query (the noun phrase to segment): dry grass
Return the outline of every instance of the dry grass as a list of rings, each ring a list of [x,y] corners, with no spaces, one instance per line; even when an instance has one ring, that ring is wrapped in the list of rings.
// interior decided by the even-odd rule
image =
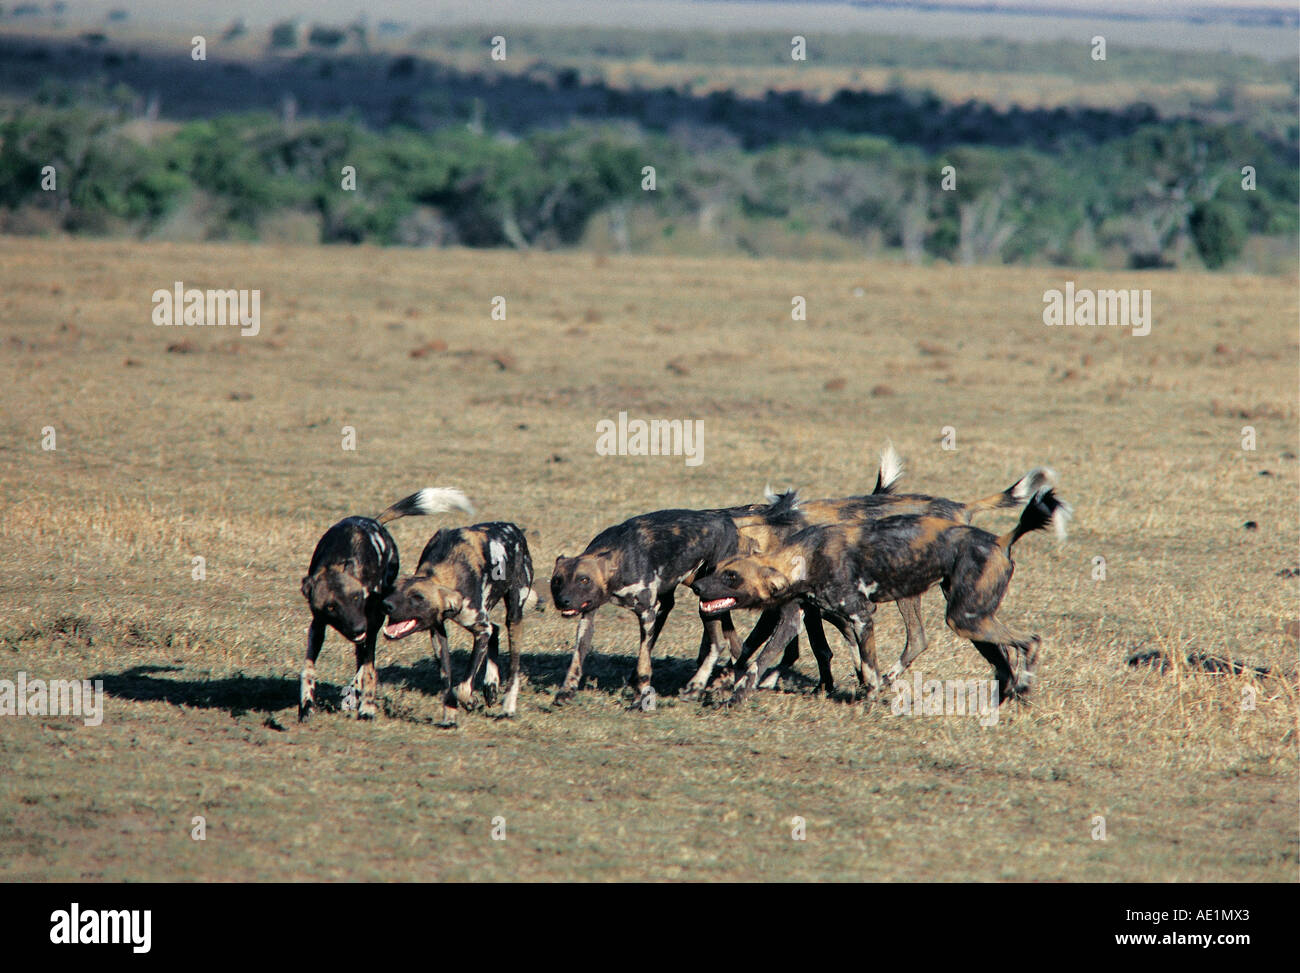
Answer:
[[[0,676],[103,677],[109,700],[101,728],[62,718],[6,718],[0,741],[0,876],[13,879],[279,879],[283,878],[1293,880],[1297,877],[1295,643],[1283,630],[1297,616],[1297,540],[1296,279],[752,261],[0,240],[0,317],[3,321],[0,536],[6,552]],[[1078,518],[1067,545],[1039,534],[1024,541],[1004,615],[1046,637],[1042,692],[986,730],[969,718],[906,718],[811,696],[802,681],[727,713],[669,697],[688,676],[698,634],[688,598],[667,624],[655,675],[664,702],[654,715],[624,713],[620,689],[636,643],[631,616],[606,608],[598,622],[594,688],[563,712],[548,703],[566,663],[573,626],[548,612],[531,625],[519,719],[468,714],[457,731],[438,730],[437,669],[423,641],[381,647],[385,717],[365,726],[328,711],[303,728],[292,722],[306,615],[296,587],[317,536],[341,515],[374,512],[417,485],[458,485],[476,499],[481,515],[525,524],[542,579],[554,555],[630,514],[665,506],[710,506],[755,498],[766,481],[833,496],[870,488],[876,448],[891,436],[905,455],[908,487],[963,498],[990,493],[1039,462],[1055,465]],[[1156,319],[1150,335],[1044,328],[1041,293],[1073,276],[1079,287],[1151,287]],[[190,286],[262,288],[263,334],[153,327],[149,294],[177,279]],[[705,420],[705,462],[594,455],[595,422],[624,410],[635,416]],[[1225,653],[1274,667],[1268,679],[1127,668],[1124,657],[1137,649]],[[934,678],[984,677],[984,662],[944,630],[937,592],[925,607],[932,647],[917,665]],[[352,674],[342,641],[330,635],[321,662],[327,700]],[[408,519],[393,529],[408,566],[437,523]],[[897,613],[879,613],[882,653],[902,647]],[[791,296],[808,298],[809,321],[790,321]],[[341,426],[356,426],[358,451],[340,450]],[[493,816],[507,818],[508,841],[488,840]],[[189,840],[194,814],[207,816],[208,840]],[[792,815],[807,818],[808,840],[790,841]],[[508,320],[489,319],[492,296],[508,298]],[[39,449],[41,427],[57,428],[58,451]],[[207,558],[207,581],[190,580],[193,555]],[[1257,427],[1258,451],[1240,449],[1245,424]],[[944,425],[957,427],[957,451],[939,448]],[[1096,814],[1107,817],[1107,841],[1089,837]],[[1254,711],[1240,706],[1247,683],[1259,690]],[[1107,558],[1107,580],[1091,580],[1097,555]],[[837,647],[837,676],[850,685],[845,652]]]

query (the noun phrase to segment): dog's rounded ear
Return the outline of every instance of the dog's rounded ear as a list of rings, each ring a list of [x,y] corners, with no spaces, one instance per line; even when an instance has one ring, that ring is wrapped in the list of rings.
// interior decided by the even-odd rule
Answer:
[[[302,577],[301,586],[301,591],[304,597],[310,599],[315,576],[309,575]]]
[[[792,583],[791,578],[776,568],[765,565],[761,567],[761,575],[772,593],[781,591],[789,587]]]
[[[562,548],[554,560],[557,565],[562,561],[569,559],[569,555],[567,552],[567,548]]]
[[[464,596],[457,590],[446,588],[441,588],[437,591],[442,603],[442,614],[444,618],[458,615],[464,608]]]

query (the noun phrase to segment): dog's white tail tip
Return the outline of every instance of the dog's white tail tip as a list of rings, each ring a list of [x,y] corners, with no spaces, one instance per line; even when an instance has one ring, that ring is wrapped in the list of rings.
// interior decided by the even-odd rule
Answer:
[[[1069,504],[1062,501],[1052,515],[1052,525],[1058,540],[1063,542],[1068,539],[1068,526],[1073,514],[1073,509]]]
[[[1040,492],[1057,486],[1058,479],[1055,471],[1048,467],[1037,467],[1030,471],[1015,484],[1012,489],[1012,496],[1019,501],[1027,501]]]
[[[470,516],[474,514],[474,507],[461,491],[453,488],[443,488],[425,487],[416,494],[416,503],[418,511],[425,516],[458,510]]]
[[[888,441],[880,454],[880,461],[879,480],[881,489],[886,490],[893,486],[903,474],[903,463],[892,441]]]

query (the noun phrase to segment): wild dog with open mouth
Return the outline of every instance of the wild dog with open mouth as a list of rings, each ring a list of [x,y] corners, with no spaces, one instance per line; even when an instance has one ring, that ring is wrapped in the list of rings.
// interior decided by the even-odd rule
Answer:
[[[321,537],[314,551],[307,575],[302,579],[301,590],[310,607],[312,616],[308,631],[306,659],[300,682],[299,722],[306,720],[315,704],[315,663],[322,646],[326,627],[332,627],[355,646],[357,672],[344,697],[344,709],[356,708],[359,718],[371,719],[377,712],[377,676],[373,662],[376,639],[384,618],[383,600],[390,594],[400,568],[397,546],[384,525],[402,517],[438,514],[458,509],[472,514],[471,505],[460,491],[446,488],[425,488],[395,503],[374,518],[353,515],[335,524]]]
[[[765,491],[765,503],[743,505],[722,509],[735,522],[740,536],[740,553],[754,553],[779,546],[790,534],[808,524],[808,519],[797,509],[798,497],[794,491],[776,495],[769,486]],[[679,694],[684,698],[692,698],[705,689],[721,654],[721,634],[727,637],[731,656],[730,668],[749,655],[769,637],[776,626],[779,613],[775,608],[763,611],[750,635],[741,643],[736,634],[730,613],[724,612],[711,622],[706,618],[695,674]],[[813,608],[804,613],[804,624],[819,671],[819,686],[829,694],[835,691],[830,665],[832,654],[819,618]],[[902,472],[902,462],[890,442],[880,454],[880,465],[873,495],[889,495]],[[780,668],[789,669],[798,658],[798,634],[791,638]],[[913,626],[911,600],[899,604],[910,634]],[[776,669],[762,684],[765,688],[775,685],[778,673]]]
[[[498,650],[500,629],[488,617],[495,604],[504,600],[511,669],[503,709],[506,716],[515,715],[520,682],[523,613],[537,604],[537,594],[533,589],[533,568],[523,529],[509,522],[489,522],[466,527],[441,529],[427,542],[414,575],[398,580],[383,606],[390,620],[383,630],[386,639],[397,640],[420,631],[430,631],[432,645],[438,651],[445,687],[444,705],[453,718],[457,707],[472,707],[474,679],[487,656],[484,697],[488,705],[494,704],[499,686]],[[468,675],[459,685],[452,682],[449,646],[445,622],[452,619],[473,636],[473,652]]]
[[[1028,691],[1035,679],[1041,638],[1021,632],[994,618],[1015,569],[1010,550],[1019,537],[1053,523],[1061,533],[1071,511],[1049,488],[1033,495],[1015,528],[1001,536],[926,513],[892,516],[873,521],[810,526],[797,532],[778,550],[728,559],[690,586],[701,598],[701,613],[711,615],[740,608],[780,608],[778,630],[755,661],[750,662],[731,699],[734,704],[746,698],[798,625],[801,606],[810,605],[836,625],[854,647],[857,673],[869,696],[882,684],[877,668],[872,617],[876,603],[919,596],[937,581],[947,600],[946,622],[958,636],[969,639],[996,670],[1002,699]],[[1017,674],[1000,645],[1025,653]]]
[[[557,556],[551,580],[552,601],[563,617],[578,619],[574,655],[555,702],[562,703],[572,698],[582,681],[585,660],[592,643],[594,612],[608,601],[634,612],[640,625],[640,646],[636,668],[636,706],[645,711],[654,709],[656,698],[651,683],[651,653],[674,603],[676,588],[710,571],[718,561],[737,553],[738,535],[734,520],[722,510],[668,509],[640,515],[600,532],[577,557]]]
[[[871,494],[835,499],[804,501],[791,492],[777,496],[769,488],[765,496],[770,505],[788,497],[794,501],[795,515],[783,517],[771,531],[766,548],[776,547],[798,530],[815,524],[864,523],[892,516],[913,514],[940,518],[956,525],[968,524],[975,515],[987,511],[1020,507],[1039,491],[1056,486],[1056,474],[1049,468],[1037,467],[1000,492],[966,503],[922,494],[898,494],[893,491],[904,470],[901,460],[891,442],[882,450],[875,488]],[[890,679],[898,677],[928,647],[918,597],[896,599],[906,630],[906,642],[900,661],[890,672]],[[732,665],[724,668],[712,685],[722,689],[776,630],[779,610],[766,608],[738,653],[732,648]],[[819,667],[821,687],[828,693],[835,691],[829,668],[831,655],[815,605],[804,605],[803,621]],[[797,635],[791,636],[780,665],[764,673],[759,685],[767,689],[775,685],[781,671],[790,669],[799,656]],[[698,690],[708,684],[718,655],[702,656],[700,669],[688,685]]]
[[[777,496],[767,489],[767,503],[742,505],[705,512],[724,514],[732,520],[737,530],[737,553],[754,553],[779,545],[787,535],[805,525],[797,509],[797,494],[792,491]],[[743,656],[748,639],[743,644],[738,636],[729,611],[713,616],[702,616],[703,628],[695,675],[678,693],[683,698],[692,698],[705,688],[716,663],[721,656],[724,637],[727,641],[732,663]],[[820,679],[830,692],[833,688],[830,666],[831,652],[821,628],[809,615],[805,620],[810,643],[819,668]],[[793,655],[797,658],[797,634],[791,641]],[[766,614],[760,619],[756,630],[764,624]],[[776,611],[770,629],[775,627]]]

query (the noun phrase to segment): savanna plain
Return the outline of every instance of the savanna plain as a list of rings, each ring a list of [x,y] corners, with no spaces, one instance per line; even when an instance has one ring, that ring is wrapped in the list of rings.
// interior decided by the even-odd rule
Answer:
[[[1294,881],[1297,876],[1297,279],[1287,276],[935,266],[787,260],[0,239],[0,413],[1,677],[103,680],[103,724],[67,717],[6,717],[0,724],[0,877],[11,880],[775,880]],[[636,652],[636,621],[622,609],[601,609],[587,689],[563,709],[552,706],[575,633],[553,610],[529,616],[518,717],[481,708],[442,728],[439,669],[425,638],[380,644],[381,716],[361,724],[336,706],[353,670],[351,647],[331,632],[320,660],[322,711],[299,726],[295,708],[308,613],[298,588],[317,538],[340,517],[376,512],[422,485],[460,487],[477,505],[477,520],[508,519],[526,527],[541,590],[557,553],[577,553],[599,529],[646,510],[753,502],[768,483],[822,498],[870,491],[884,441],[893,440],[907,465],[901,488],[966,500],[998,491],[1038,464],[1051,465],[1076,513],[1069,539],[1025,537],[1002,617],[1045,638],[1040,680],[1029,702],[1005,705],[992,727],[966,716],[896,716],[889,703],[819,696],[808,649],[781,686],[729,711],[673,698],[693,670],[699,622],[685,590],[655,653],[656,711],[628,712],[624,689]],[[180,279],[187,287],[261,289],[261,331],[154,326],[150,295]],[[1151,289],[1152,331],[1044,326],[1044,290],[1082,287]],[[619,416],[703,421],[703,459],[596,455],[596,423]],[[930,648],[914,665],[929,679],[987,678],[984,660],[944,628],[938,590],[923,599]],[[447,516],[392,524],[406,570]],[[877,645],[885,665],[901,651],[903,628],[892,605],[877,612]],[[1186,660],[1205,655],[1241,661],[1243,672],[1211,672]],[[851,690],[847,646],[834,637],[836,681]],[[999,533],[1015,521],[1007,510],[978,521]],[[455,666],[467,666],[468,636],[454,631]],[[1162,653],[1165,665],[1129,665],[1143,653]],[[807,320],[792,320],[793,298],[806,298]]]

